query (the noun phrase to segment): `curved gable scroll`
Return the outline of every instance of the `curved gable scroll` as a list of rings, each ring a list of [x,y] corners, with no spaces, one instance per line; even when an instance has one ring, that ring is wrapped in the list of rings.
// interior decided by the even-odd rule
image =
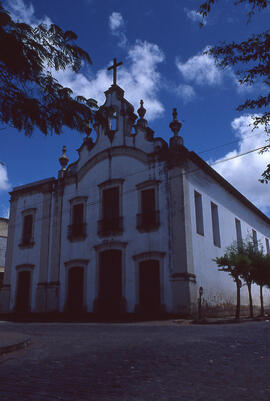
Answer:
[[[145,164],[149,163],[148,162],[148,154],[139,149],[130,147],[122,146],[120,147],[115,147],[108,149],[105,150],[97,154],[87,161],[81,168],[78,172],[77,174],[78,180],[79,182],[86,174],[86,173],[98,163],[108,158],[108,157],[121,156],[128,156],[135,159],[140,161]]]

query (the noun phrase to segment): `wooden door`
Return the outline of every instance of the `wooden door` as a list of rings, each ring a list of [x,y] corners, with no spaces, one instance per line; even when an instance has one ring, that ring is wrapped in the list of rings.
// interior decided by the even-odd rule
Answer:
[[[160,274],[159,261],[153,260],[148,260],[140,263],[139,268],[139,303],[141,312],[147,314],[158,313],[160,310]]]
[[[29,312],[30,310],[30,304],[31,276],[31,272],[29,271],[23,271],[18,273],[18,276],[17,281],[18,279],[17,287],[16,304],[15,308],[16,312]]]
[[[83,311],[84,303],[84,268],[82,267],[73,267],[69,269],[68,276],[68,281],[67,304],[67,311],[71,313],[81,312]]]
[[[107,315],[113,314],[112,315],[120,313],[121,308],[122,288],[122,252],[119,250],[109,250],[100,253],[99,258],[99,290],[100,312]]]

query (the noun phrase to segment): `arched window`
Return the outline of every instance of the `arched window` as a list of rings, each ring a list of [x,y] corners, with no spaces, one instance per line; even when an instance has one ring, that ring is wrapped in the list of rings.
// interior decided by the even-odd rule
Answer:
[[[118,117],[117,112],[113,107],[109,107],[107,112],[108,124],[109,131],[117,131],[118,127],[117,126],[117,119]]]

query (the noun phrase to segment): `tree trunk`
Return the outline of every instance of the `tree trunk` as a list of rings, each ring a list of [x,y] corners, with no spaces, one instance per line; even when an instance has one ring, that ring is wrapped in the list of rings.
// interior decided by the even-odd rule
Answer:
[[[249,312],[249,317],[253,318],[253,304],[252,300],[251,287],[251,283],[247,283],[248,290],[249,300],[249,308],[250,314]]]
[[[238,282],[237,280],[236,284],[237,288],[237,299],[236,310],[235,319],[239,319],[240,317],[240,291],[241,287]]]
[[[261,307],[260,314],[262,316],[264,316],[264,308],[263,293],[263,287],[264,286],[260,285],[260,303]]]

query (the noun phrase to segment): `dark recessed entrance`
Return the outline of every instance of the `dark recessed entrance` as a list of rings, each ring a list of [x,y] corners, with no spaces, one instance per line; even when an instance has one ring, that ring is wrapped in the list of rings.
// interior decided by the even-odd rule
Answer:
[[[73,267],[69,269],[68,276],[68,281],[67,304],[67,311],[71,313],[82,312],[84,307],[84,296],[84,268],[82,267]]]
[[[109,317],[114,315],[118,315],[121,311],[122,287],[122,252],[119,250],[110,250],[99,253],[99,312]]]
[[[31,277],[31,272],[29,271],[23,271],[18,273],[18,277],[16,301],[15,310],[17,312],[29,312],[30,310],[30,299]]]
[[[140,263],[139,266],[139,309],[141,313],[146,314],[155,314],[160,312],[160,274],[159,261],[155,260],[148,260]]]

